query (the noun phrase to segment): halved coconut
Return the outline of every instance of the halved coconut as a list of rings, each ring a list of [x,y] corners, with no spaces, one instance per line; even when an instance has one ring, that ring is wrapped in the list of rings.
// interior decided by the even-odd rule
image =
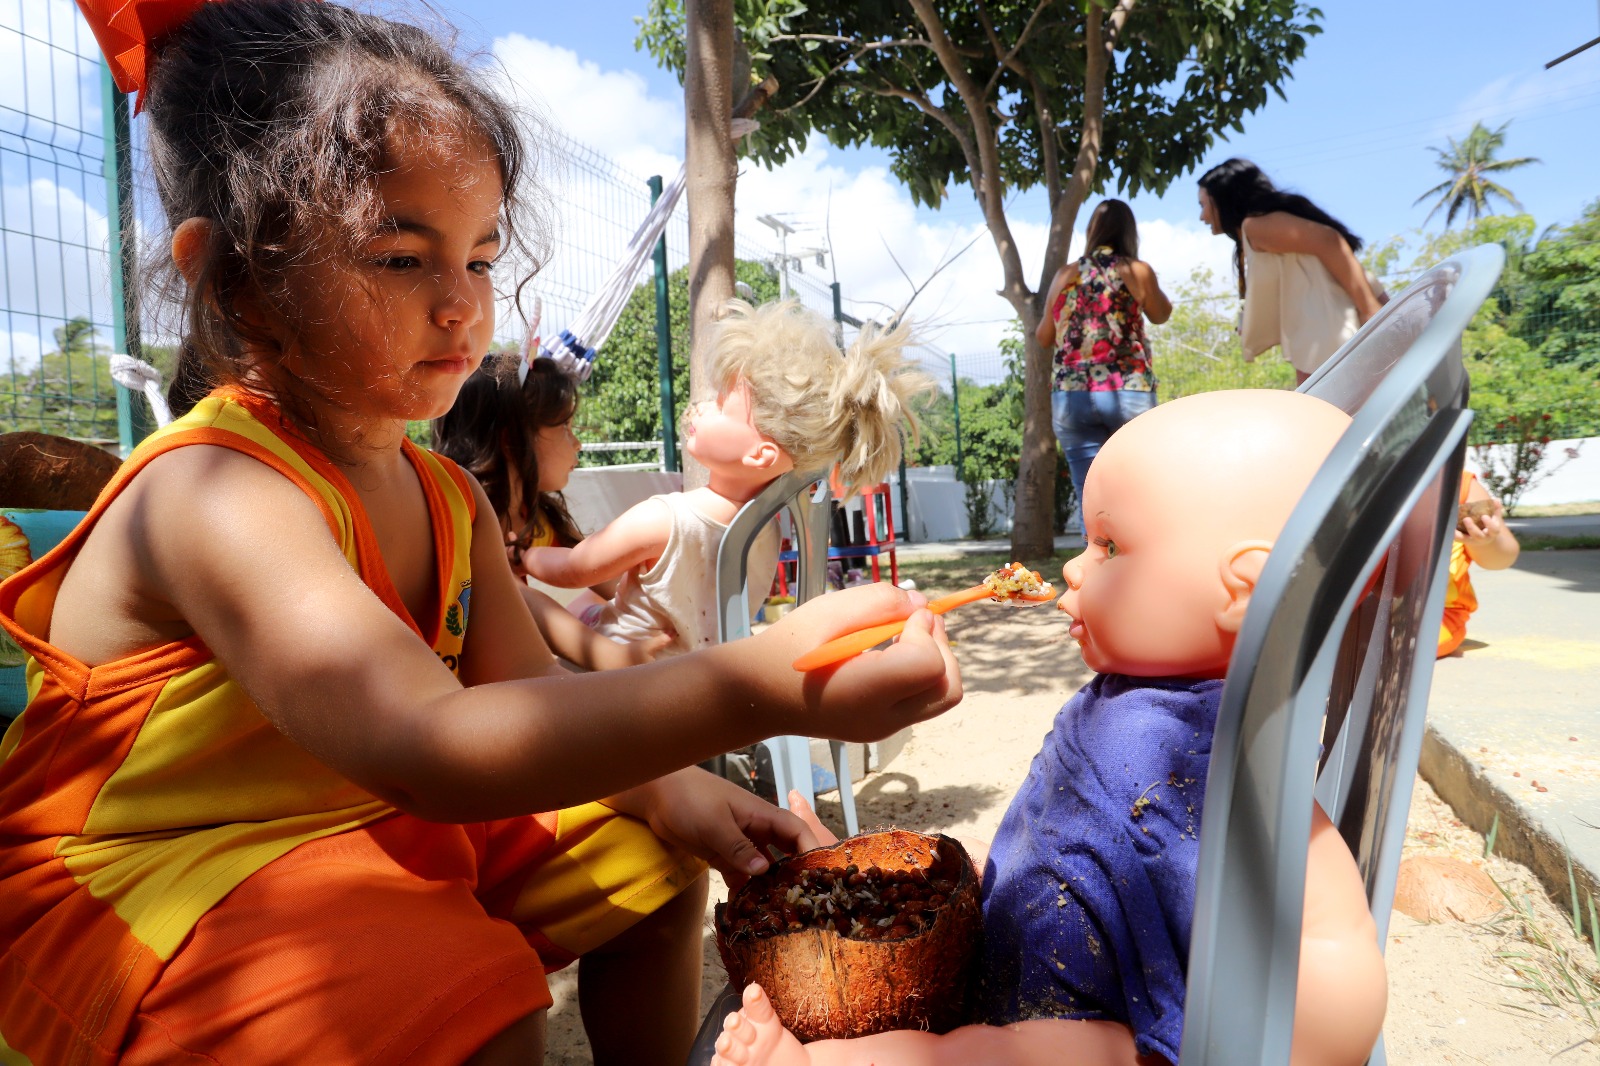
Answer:
[[[767,993],[783,1023],[803,1041],[862,1036],[900,1028],[945,1032],[964,1023],[967,988],[981,929],[979,884],[966,851],[953,838],[897,830],[861,835],[789,858],[748,883],[714,911],[718,948],[735,989],[757,981]],[[893,920],[896,904],[878,905],[892,917],[887,927],[875,920],[854,935],[812,925],[794,929],[774,916],[773,901],[792,904],[807,893],[800,886],[817,878],[807,871],[829,871],[838,881],[852,865],[861,873],[875,869],[907,879],[920,916],[900,922]]]

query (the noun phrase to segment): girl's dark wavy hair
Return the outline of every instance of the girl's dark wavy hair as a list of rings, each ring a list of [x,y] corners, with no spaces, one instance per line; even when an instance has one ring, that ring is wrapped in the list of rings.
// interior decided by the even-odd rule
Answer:
[[[492,352],[463,386],[450,412],[432,423],[434,448],[476,476],[502,524],[510,523],[512,477],[520,480],[527,521],[515,531],[518,548],[525,549],[547,529],[553,531],[557,542],[571,547],[583,538],[569,512],[562,493],[538,493],[539,473],[534,437],[541,428],[559,426],[572,418],[578,405],[578,380],[548,359],[535,359],[524,382],[518,385],[517,370],[521,356]]]
[[[1326,225],[1338,232],[1354,252],[1359,252],[1364,243],[1342,223],[1318,207],[1303,195],[1279,190],[1255,164],[1241,158],[1231,158],[1209,170],[1198,179],[1199,186],[1207,192],[1215,206],[1222,231],[1235,241],[1235,265],[1240,295],[1244,294],[1246,285],[1240,227],[1244,219],[1279,211]]]
[[[175,415],[183,414],[217,385],[241,385],[273,397],[293,424],[314,430],[310,399],[334,398],[286,370],[283,357],[305,320],[287,284],[297,269],[313,262],[353,263],[382,220],[378,176],[393,164],[390,149],[395,136],[452,143],[475,135],[490,146],[503,186],[502,249],[524,251],[523,263],[538,261],[517,228],[528,160],[515,111],[485,86],[486,77],[457,61],[450,48],[425,30],[330,4],[303,0],[232,0],[201,5],[182,25],[156,42],[145,99],[151,170],[170,227],[194,216],[211,220],[212,228],[195,284],[187,286],[171,271],[156,283],[183,308],[183,338],[169,395]]]
[[[1119,199],[1105,199],[1100,202],[1091,214],[1086,231],[1085,249],[1087,254],[1102,246],[1110,247],[1114,255],[1129,260],[1137,260],[1139,243],[1136,220],[1131,207]]]

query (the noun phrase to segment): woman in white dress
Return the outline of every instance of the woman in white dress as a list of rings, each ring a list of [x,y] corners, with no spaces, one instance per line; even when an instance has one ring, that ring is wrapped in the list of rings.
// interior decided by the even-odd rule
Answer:
[[[1236,242],[1235,263],[1244,308],[1240,330],[1244,357],[1247,361],[1277,345],[1296,371],[1296,385],[1302,383],[1376,312],[1388,296],[1355,257],[1363,242],[1339,221],[1301,195],[1279,190],[1255,164],[1234,157],[1212,168],[1198,180],[1201,218],[1215,234],[1225,234]]]

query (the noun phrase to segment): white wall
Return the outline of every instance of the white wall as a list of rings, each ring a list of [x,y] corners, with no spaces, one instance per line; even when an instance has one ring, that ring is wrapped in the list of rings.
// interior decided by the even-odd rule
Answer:
[[[1552,441],[1545,451],[1545,460],[1540,469],[1549,473],[1540,480],[1541,474],[1536,470],[1534,487],[1522,496],[1518,506],[1543,506],[1600,501],[1600,438]],[[1481,470],[1469,448],[1468,468],[1477,471]],[[1577,458],[1568,460],[1566,452],[1570,447],[1578,450]]]

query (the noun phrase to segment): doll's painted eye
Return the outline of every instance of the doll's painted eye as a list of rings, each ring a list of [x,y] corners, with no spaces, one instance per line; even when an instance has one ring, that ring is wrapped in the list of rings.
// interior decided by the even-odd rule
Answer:
[[[1097,546],[1105,550],[1108,559],[1117,557],[1118,551],[1116,544],[1111,538],[1094,538],[1093,543]]]

